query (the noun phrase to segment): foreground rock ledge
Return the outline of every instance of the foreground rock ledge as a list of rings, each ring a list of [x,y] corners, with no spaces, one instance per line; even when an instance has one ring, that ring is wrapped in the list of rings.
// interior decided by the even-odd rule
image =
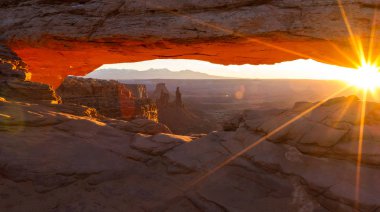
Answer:
[[[348,34],[336,0],[312,1],[280,0],[276,1],[228,0],[194,0],[185,2],[160,0],[146,1],[115,0],[111,2],[106,0],[62,1],[19,0],[0,2],[0,42],[4,42],[17,52],[30,67],[34,80],[50,84],[56,87],[68,75],[83,75],[106,63],[130,62],[161,58],[179,58],[198,59],[223,64],[255,64],[272,63],[302,58],[311,58],[322,62],[346,66],[353,66],[351,60],[358,61],[349,44]],[[371,33],[372,19],[377,3],[371,0],[347,1],[343,0],[343,4],[355,34],[362,38],[365,50]],[[375,32],[375,45],[378,41],[379,27]]]
[[[354,97],[331,99],[301,121],[302,126],[296,123],[269,140],[262,143],[192,187],[186,187],[206,172],[242,149],[255,142],[269,130],[269,123],[280,123],[288,117],[292,117],[314,103],[298,103],[293,109],[285,111],[247,111],[242,118],[238,119],[239,125],[236,131],[224,132],[215,132],[200,138],[159,133],[154,135],[136,134],[90,117],[84,112],[87,110],[61,105],[42,105],[8,101],[3,98],[0,102],[0,191],[1,197],[0,208],[9,211],[37,210],[42,211],[190,211],[250,211],[254,208],[259,211],[352,211],[355,204],[355,184],[356,162],[350,157],[355,156],[355,152],[350,152],[350,132],[343,140],[340,136],[339,130],[353,132],[357,125],[356,110],[360,101]],[[380,187],[378,183],[380,172],[378,167],[377,152],[366,152],[371,158],[364,159],[361,170],[360,201],[360,211],[376,211],[380,204],[379,199]],[[369,130],[368,136],[379,131],[378,116],[379,104],[370,103],[368,107],[366,126]],[[379,146],[375,137],[366,137],[365,145],[370,144],[374,149]],[[342,111],[349,101],[352,105],[343,118],[338,119],[335,115]],[[338,146],[349,148],[335,158]],[[319,137],[325,135],[335,135],[331,137]],[[310,145],[308,149],[303,148],[305,144]],[[308,136],[302,136],[307,130]],[[320,139],[314,139],[316,134]],[[307,122],[309,127],[303,126]]]

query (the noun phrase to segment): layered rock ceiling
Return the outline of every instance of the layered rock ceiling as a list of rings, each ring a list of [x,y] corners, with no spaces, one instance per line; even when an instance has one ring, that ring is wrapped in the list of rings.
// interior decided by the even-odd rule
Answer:
[[[307,0],[191,0],[184,1],[169,0],[143,0],[139,1],[127,0],[83,0],[79,1],[67,0],[63,1],[51,0],[6,0],[0,2],[0,42],[5,43],[10,47],[28,64],[33,75],[32,80],[51,84],[56,87],[68,75],[83,75],[106,63],[139,61],[157,58],[180,58],[199,59],[222,64],[251,64],[272,63],[301,58],[311,58],[319,61],[337,65],[354,66],[350,61],[356,57],[349,44],[348,33],[336,0],[325,0],[321,1]],[[354,1],[342,0],[354,33],[363,39],[365,47],[369,39],[376,4],[376,0],[362,0]],[[380,30],[375,30],[374,36],[378,35]]]

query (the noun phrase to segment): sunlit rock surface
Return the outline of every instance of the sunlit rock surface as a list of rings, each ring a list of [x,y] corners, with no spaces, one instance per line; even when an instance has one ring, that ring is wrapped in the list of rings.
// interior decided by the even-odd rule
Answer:
[[[331,99],[299,120],[269,139],[270,141],[277,142],[286,143],[294,146],[303,153],[312,155],[356,161],[358,152],[361,111],[363,104],[356,96],[350,96]],[[365,114],[364,137],[362,154],[364,163],[375,165],[380,165],[379,151],[380,145],[379,135],[380,123],[380,103],[368,102],[366,105]],[[288,121],[307,108],[312,106],[313,102],[308,104],[304,103],[304,105],[296,104],[293,109],[285,112],[279,111],[273,114],[269,118],[265,115],[262,120],[255,118],[249,118],[257,116],[257,111],[247,111],[243,117],[245,126],[256,132],[268,133]]]
[[[157,108],[154,102],[148,98],[145,85],[133,84],[125,84],[112,80],[111,81],[76,77],[68,76],[58,88],[57,92],[61,97],[64,103],[72,103],[96,108],[100,113],[108,117],[126,120],[130,120],[138,118],[143,119],[148,119],[157,122],[158,120]]]
[[[7,211],[84,211],[247,211],[257,210],[262,211],[352,211],[355,207],[355,194],[357,143],[356,131],[358,127],[357,109],[363,103],[355,97],[345,97],[328,101],[319,108],[243,154],[205,178],[201,178],[208,171],[256,141],[273,129],[271,122],[278,125],[300,113],[306,105],[310,106],[316,103],[302,103],[289,110],[253,111],[246,111],[239,121],[239,126],[235,131],[221,132],[214,132],[199,138],[157,132],[153,135],[132,132],[122,127],[117,127],[117,122],[106,121],[94,111],[82,106],[68,105],[44,105],[0,100],[0,191],[1,196],[0,207]],[[380,205],[378,195],[380,191],[378,180],[380,173],[377,149],[380,145],[375,136],[379,129],[378,117],[379,103],[368,103],[360,181],[359,206],[361,211],[375,211]]]
[[[31,75],[26,64],[11,50],[7,47],[3,45],[0,45],[0,96],[9,98],[15,100],[19,100],[36,101],[50,103],[59,103],[60,99],[55,93],[51,86],[44,84],[30,81]]]
[[[307,0],[302,1],[296,0],[257,1],[247,0],[192,0],[188,1],[146,0],[142,1],[122,0],[109,1],[105,0],[64,1],[18,0],[16,1],[2,1],[0,5],[0,41],[7,44],[21,56],[33,73],[33,80],[47,83],[57,87],[67,75],[83,75],[106,63],[110,63],[139,61],[157,58],[178,58],[199,59],[222,64],[253,64],[272,63],[302,58],[309,58],[328,63],[347,66],[353,66],[352,60],[358,61],[356,56],[349,44],[349,35],[336,0],[325,0],[321,1]],[[370,0],[347,1],[343,0],[343,4],[354,34],[362,38],[365,51],[369,40],[372,22],[377,2]],[[379,31],[377,27],[374,33],[376,49]]]

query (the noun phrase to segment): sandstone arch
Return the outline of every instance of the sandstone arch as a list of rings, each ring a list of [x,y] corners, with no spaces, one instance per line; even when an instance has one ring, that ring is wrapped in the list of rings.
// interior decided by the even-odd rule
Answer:
[[[322,62],[346,66],[353,66],[349,58],[356,58],[349,44],[348,34],[336,0],[313,1],[285,0],[274,1],[270,0],[204,0],[174,1],[161,0],[149,1],[115,0],[111,2],[106,0],[59,1],[49,0],[19,0],[0,3],[0,41],[7,44],[12,49],[28,64],[33,75],[33,80],[47,83],[57,86],[66,75],[83,75],[103,64],[120,62],[139,61],[157,58],[178,58],[199,59],[222,64],[253,64],[272,63],[301,58],[312,58]],[[355,34],[361,37],[366,45],[371,34],[372,19],[377,3],[373,0],[342,1]],[[377,29],[373,35],[380,34]]]

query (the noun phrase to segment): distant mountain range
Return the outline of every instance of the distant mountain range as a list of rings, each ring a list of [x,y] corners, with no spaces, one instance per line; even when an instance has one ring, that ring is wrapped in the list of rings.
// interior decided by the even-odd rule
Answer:
[[[101,79],[129,80],[140,79],[230,79],[232,78],[211,75],[203,73],[193,71],[189,70],[178,71],[172,71],[168,69],[150,69],[143,71],[134,70],[130,69],[99,69],[85,76],[87,77]]]

